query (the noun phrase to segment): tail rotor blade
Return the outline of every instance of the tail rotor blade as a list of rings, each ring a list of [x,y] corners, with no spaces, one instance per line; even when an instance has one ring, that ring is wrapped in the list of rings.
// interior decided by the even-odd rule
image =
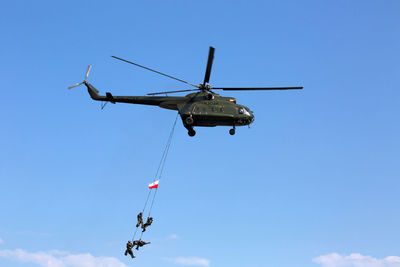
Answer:
[[[92,66],[90,65],[89,65],[86,72],[84,81],[86,81],[88,77]]]
[[[82,85],[82,84],[86,83],[88,77],[92,66],[90,65],[89,65],[85,74],[85,77],[83,82],[77,83],[73,85],[68,87],[69,90],[75,87]]]
[[[73,85],[68,87],[69,90],[73,88],[81,85],[82,84],[84,83],[82,81],[81,83],[77,83]]]

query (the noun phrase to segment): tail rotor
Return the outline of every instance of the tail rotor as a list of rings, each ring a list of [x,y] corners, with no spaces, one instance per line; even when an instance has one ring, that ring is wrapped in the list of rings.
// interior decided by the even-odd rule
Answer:
[[[73,85],[68,87],[69,90],[73,88],[81,85],[87,82],[87,79],[89,75],[90,70],[92,66],[90,65],[89,65],[86,72],[85,77],[83,82],[77,83]]]

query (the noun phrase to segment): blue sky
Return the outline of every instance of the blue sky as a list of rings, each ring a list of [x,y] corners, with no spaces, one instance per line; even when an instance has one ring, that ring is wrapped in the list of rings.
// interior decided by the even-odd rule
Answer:
[[[193,1],[128,1],[1,1],[0,76],[3,102],[0,107],[3,129],[0,134],[0,266],[44,266],[49,267],[114,266],[284,266],[400,266],[399,163],[400,159],[399,90],[400,1]],[[255,121],[251,128],[239,127],[235,136],[229,136],[227,127],[198,128],[196,137],[190,138],[179,120],[153,212],[155,221],[143,238],[153,243],[138,252],[135,261],[123,256],[125,242],[132,236],[137,212],[141,209],[175,117],[175,111],[138,105],[110,104],[102,111],[99,103],[91,101],[84,86],[67,91],[66,87],[82,80],[88,63],[93,65],[89,80],[100,92],[110,91],[115,95],[142,95],[154,91],[187,89],[185,85],[112,59],[111,55],[126,58],[194,83],[203,81],[209,45],[216,48],[210,83],[215,86],[305,86],[304,91],[250,92],[227,93],[255,112]]]

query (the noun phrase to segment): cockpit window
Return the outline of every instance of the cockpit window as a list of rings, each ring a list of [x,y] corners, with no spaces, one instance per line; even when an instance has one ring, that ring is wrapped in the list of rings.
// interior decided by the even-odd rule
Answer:
[[[247,111],[251,114],[253,114],[253,110],[252,112],[248,107],[245,107],[246,111]]]
[[[238,110],[239,114],[244,114],[244,110],[241,106]]]

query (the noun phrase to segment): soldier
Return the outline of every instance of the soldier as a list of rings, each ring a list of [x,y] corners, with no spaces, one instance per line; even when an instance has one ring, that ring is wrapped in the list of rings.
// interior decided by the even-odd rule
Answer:
[[[132,258],[136,258],[135,257],[132,250],[133,246],[133,245],[130,240],[129,240],[126,245],[126,250],[124,254],[126,257],[128,253]]]
[[[137,221],[136,227],[139,227],[141,224],[143,226],[142,212],[140,212],[137,216],[138,223]]]
[[[142,224],[143,231],[141,232],[145,232],[146,231],[146,227],[150,226],[152,224],[153,220],[153,219],[152,217],[148,217],[146,223]]]
[[[140,246],[141,247],[145,245],[152,243],[150,242],[145,242],[140,239],[140,240],[133,241],[133,245],[135,246],[136,244],[136,250],[138,250]]]

